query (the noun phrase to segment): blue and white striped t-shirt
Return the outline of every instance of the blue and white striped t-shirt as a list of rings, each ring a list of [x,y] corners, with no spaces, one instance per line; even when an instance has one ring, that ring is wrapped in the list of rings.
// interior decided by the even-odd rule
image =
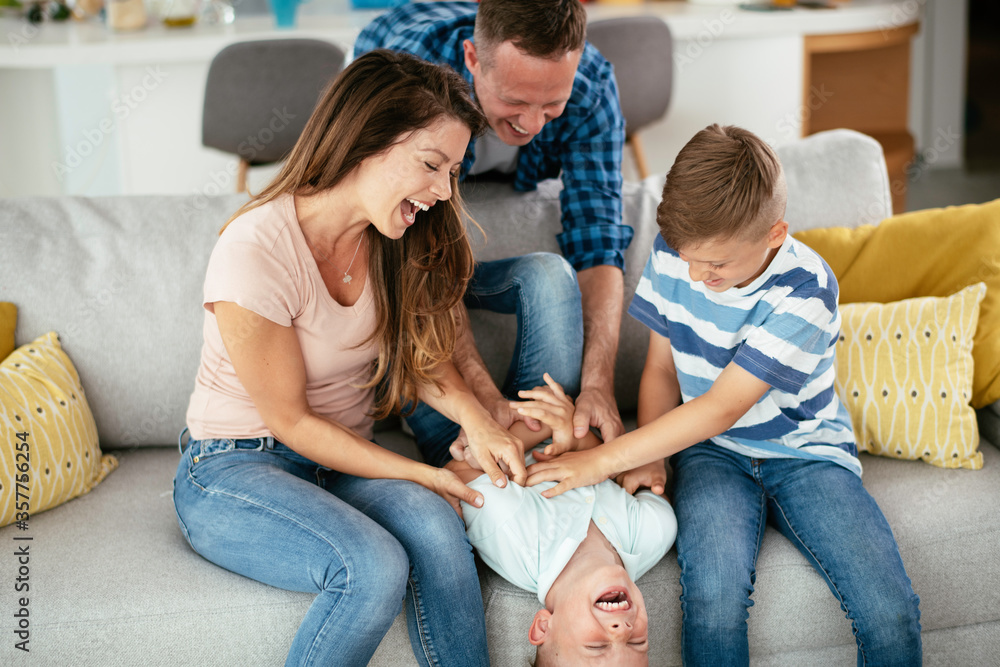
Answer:
[[[789,235],[763,274],[747,286],[716,293],[689,278],[687,263],[658,234],[628,313],[660,335],[669,338],[683,401],[688,401],[705,393],[730,361],[772,386],[762,398],[725,433],[711,440],[719,446],[755,458],[802,458],[831,460],[861,475],[850,417],[834,391],[835,348],[840,328],[837,281],[828,265],[813,251]]]

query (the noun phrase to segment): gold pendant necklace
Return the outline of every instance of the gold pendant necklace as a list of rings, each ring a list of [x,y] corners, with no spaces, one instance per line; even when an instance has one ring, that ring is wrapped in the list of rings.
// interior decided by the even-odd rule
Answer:
[[[342,282],[348,284],[352,281],[352,277],[349,272],[355,260],[361,245],[365,238],[364,231],[362,233],[351,261],[346,271],[343,272]],[[330,261],[328,257],[321,252],[315,247],[307,242],[307,245],[321,257],[325,261],[336,270],[339,272],[339,269]]]

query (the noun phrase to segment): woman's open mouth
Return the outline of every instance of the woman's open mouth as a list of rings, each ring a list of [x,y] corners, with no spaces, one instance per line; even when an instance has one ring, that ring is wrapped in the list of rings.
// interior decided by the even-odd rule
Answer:
[[[423,211],[429,210],[430,206],[417,200],[407,199],[400,203],[401,212],[405,223],[408,225],[412,225],[415,220],[415,215],[418,210]]]

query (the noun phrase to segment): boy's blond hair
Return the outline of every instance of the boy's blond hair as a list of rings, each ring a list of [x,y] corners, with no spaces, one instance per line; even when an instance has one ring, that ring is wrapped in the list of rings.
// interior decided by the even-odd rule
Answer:
[[[764,237],[772,225],[783,218],[787,199],[785,180],[780,161],[769,145],[751,132],[738,127],[713,124],[698,132],[680,151],[667,177],[661,201],[657,208],[657,223],[664,239],[671,248],[679,250],[711,240],[758,240]]]

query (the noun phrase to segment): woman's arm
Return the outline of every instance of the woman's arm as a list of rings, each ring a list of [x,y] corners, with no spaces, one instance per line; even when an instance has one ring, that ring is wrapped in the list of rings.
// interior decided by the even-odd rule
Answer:
[[[458,510],[457,497],[478,506],[482,503],[481,495],[465,486],[450,472],[421,463],[387,450],[359,436],[349,429],[314,412],[307,402],[305,366],[297,336],[293,328],[279,325],[232,302],[214,302],[214,310],[221,336],[236,373],[268,428],[276,438],[298,453],[322,466],[359,477],[403,479],[418,483],[441,495]]]
[[[489,412],[479,403],[453,364],[449,362],[439,366],[440,390],[432,385],[421,387],[419,394],[419,399],[461,426],[467,435],[472,454],[496,486],[503,487],[506,483],[506,477],[498,464],[502,463],[507,466],[515,483],[523,485],[526,479],[526,472],[523,459],[523,443],[493,419]]]

